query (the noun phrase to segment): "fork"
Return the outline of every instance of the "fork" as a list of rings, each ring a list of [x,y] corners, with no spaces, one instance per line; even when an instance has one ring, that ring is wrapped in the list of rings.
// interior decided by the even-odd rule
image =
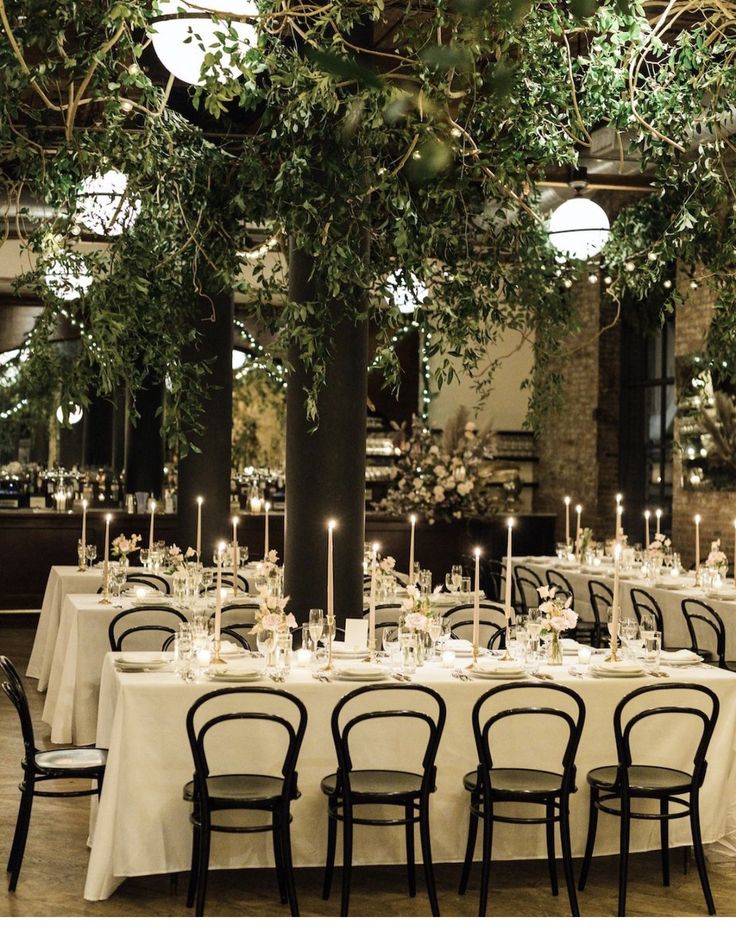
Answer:
[[[398,681],[403,682],[412,682],[411,677],[407,675],[402,673],[395,672],[390,675]]]
[[[451,676],[462,681],[470,681],[470,678],[468,674],[460,670],[456,670],[451,672]]]
[[[554,677],[549,674],[536,673],[532,673],[531,676],[542,681],[554,681]]]

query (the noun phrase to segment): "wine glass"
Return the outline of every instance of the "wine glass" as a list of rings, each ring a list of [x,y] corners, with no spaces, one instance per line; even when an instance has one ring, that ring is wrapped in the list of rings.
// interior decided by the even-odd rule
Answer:
[[[275,644],[275,633],[271,630],[259,630],[256,635],[256,642],[258,651],[263,657],[267,659],[273,651]]]
[[[446,573],[445,578],[445,587],[448,592],[453,593],[455,592],[457,587],[454,580],[452,573]]]
[[[432,643],[432,657],[434,660],[437,656],[437,644],[441,637],[443,632],[443,618],[439,615],[435,615],[429,618],[428,631],[429,636]]]
[[[249,548],[246,546],[239,546],[239,560],[241,567],[247,564],[249,557]]]
[[[463,570],[461,565],[453,565],[451,568],[451,574],[454,585],[453,591],[460,591],[462,584]]]
[[[322,609],[310,609],[309,614],[309,618],[308,629],[309,637],[312,643],[312,650],[316,651],[317,647],[317,643],[322,636],[324,627],[324,619]]]
[[[87,560],[90,565],[96,561],[97,555],[97,548],[95,544],[91,544],[86,546],[86,556]]]
[[[643,636],[646,633],[652,632],[656,630],[656,622],[654,616],[649,613],[642,613],[639,626]]]

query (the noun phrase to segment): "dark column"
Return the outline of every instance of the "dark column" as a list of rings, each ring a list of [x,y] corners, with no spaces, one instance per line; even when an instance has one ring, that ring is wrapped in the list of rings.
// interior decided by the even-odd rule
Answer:
[[[128,399],[128,413],[125,450],[125,488],[127,494],[145,490],[159,500],[162,492],[164,457],[164,442],[161,434],[164,387],[162,383],[149,378],[137,392],[134,403],[138,416],[134,423],[131,417],[133,400]]]
[[[368,320],[356,321],[356,312],[368,302],[365,293],[354,302],[335,302],[319,313],[330,316],[335,323],[333,347],[326,365],[326,383],[318,398],[319,422],[317,428],[308,420],[305,407],[306,389],[310,382],[310,371],[300,362],[295,348],[289,358],[294,371],[289,375],[287,397],[285,569],[285,589],[290,598],[290,607],[300,624],[307,620],[309,607],[326,609],[327,519],[334,518],[337,522],[334,538],[335,570],[335,612],[339,626],[346,616],[362,616],[362,565],[364,534]],[[308,302],[314,299],[311,259],[291,244],[289,267],[289,299],[298,302]]]
[[[202,453],[191,452],[180,460],[178,473],[177,544],[183,549],[196,546],[196,499],[200,496],[204,498],[202,528],[202,550],[204,561],[211,565],[211,555],[217,540],[229,538],[231,462],[232,400],[233,299],[231,294],[219,294],[211,296],[215,314],[211,320],[212,306],[208,300],[203,300],[200,307],[202,319],[197,326],[201,339],[192,353],[198,360],[208,360],[211,371],[208,377],[208,394],[202,401],[201,423],[204,431],[200,436],[192,435],[191,439]]]
[[[114,407],[110,401],[93,394],[83,420],[83,454],[82,463],[84,467],[100,467],[112,464],[112,453],[113,443],[112,439],[114,423]]]

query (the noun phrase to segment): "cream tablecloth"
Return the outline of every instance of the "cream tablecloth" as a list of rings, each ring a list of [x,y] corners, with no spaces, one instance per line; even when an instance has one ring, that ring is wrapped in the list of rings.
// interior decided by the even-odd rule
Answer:
[[[38,680],[37,690],[44,692],[47,688],[54,658],[56,640],[59,630],[64,599],[69,594],[83,594],[96,593],[102,582],[102,567],[98,565],[84,572],[79,572],[76,566],[52,566],[49,574],[36,633],[26,675]],[[248,565],[241,572],[248,582],[249,590],[253,593],[256,572],[254,566]],[[131,567],[131,572],[145,572],[142,568]],[[164,575],[170,582],[171,576]]]
[[[97,743],[110,749],[100,809],[93,805],[91,851],[84,897],[91,901],[108,898],[125,877],[181,871],[189,868],[191,843],[190,806],[182,800],[182,787],[192,776],[191,756],[185,732],[185,716],[194,699],[218,685],[208,681],[186,685],[173,673],[120,674],[109,655],[103,665]],[[462,786],[462,775],[477,764],[470,723],[471,706],[483,691],[500,683],[487,680],[459,681],[435,664],[422,667],[418,679],[440,691],[447,704],[447,721],[438,756],[437,792],[432,797],[431,829],[434,861],[462,861],[467,827],[468,797]],[[308,708],[309,721],[298,767],[301,799],[293,805],[293,855],[297,866],[320,866],[325,859],[326,801],[319,788],[321,778],[335,769],[335,756],[328,722],[335,703],[358,684],[336,681],[322,685],[305,669],[293,670],[283,688],[299,696]],[[614,707],[625,692],[655,680],[651,677],[628,679],[575,678],[557,667],[554,678],[580,692],[588,709],[578,760],[579,792],[573,796],[571,821],[574,853],[581,855],[587,827],[588,792],[585,777],[588,769],[615,759],[612,723]],[[702,802],[703,840],[711,843],[726,835],[729,809],[736,801],[736,675],[704,666],[676,674],[684,682],[700,680],[716,690],[723,708],[709,754],[709,769]],[[274,864],[269,835],[214,835],[211,867],[260,867]],[[360,828],[355,835],[355,862],[362,864],[405,863],[403,830]],[[500,859],[539,857],[546,855],[542,828],[498,825],[494,833],[494,856]],[[384,734],[379,743],[357,743],[354,762],[357,767],[401,762],[414,752],[413,733]],[[503,744],[498,756],[530,757],[538,767],[548,762],[549,733],[533,734],[518,725],[516,733]],[[674,732],[660,731],[649,747],[650,758],[682,763],[682,741]],[[658,823],[634,823],[632,849],[643,850],[658,848]],[[597,853],[618,852],[616,821],[602,816],[599,827]],[[671,845],[689,842],[686,820],[672,823]],[[215,757],[232,747],[223,742]]]

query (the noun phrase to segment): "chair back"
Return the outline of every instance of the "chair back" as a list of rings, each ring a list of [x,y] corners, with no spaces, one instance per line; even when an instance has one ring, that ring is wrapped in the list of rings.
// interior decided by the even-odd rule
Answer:
[[[506,627],[489,621],[480,620],[479,625],[479,644],[489,649],[505,649]],[[472,619],[457,621],[450,626],[450,637],[472,641],[474,624]],[[452,649],[451,643],[444,649]]]
[[[701,647],[705,650],[711,650],[706,644],[714,645],[719,667],[726,669],[725,650],[726,637],[724,624],[719,614],[707,603],[698,599],[683,599],[681,606],[686,622],[691,641],[691,650],[697,653]]]
[[[249,593],[249,587],[247,579],[243,574],[238,573],[237,577],[238,581],[238,588],[240,593]],[[221,573],[221,588],[233,588],[233,577],[232,573]],[[203,594],[211,594],[215,592],[218,586],[215,581],[204,590]]]
[[[667,644],[665,639],[664,622],[663,614],[659,605],[653,595],[641,588],[632,588],[630,591],[631,600],[637,621],[641,626],[642,616],[645,614],[651,615],[656,625],[655,630],[661,631],[663,644],[666,648]]]
[[[502,628],[506,626],[505,610],[503,604],[489,601],[480,601],[479,606],[479,620]],[[464,603],[450,608],[444,611],[442,616],[447,626],[451,628],[454,624],[472,619],[474,608],[474,603]],[[516,616],[512,608],[512,619]]]
[[[14,665],[8,657],[0,655],[0,676],[3,690],[14,706],[19,716],[24,747],[26,768],[33,768],[35,764],[35,755],[36,749],[33,726],[26,694],[20,677]]]
[[[221,627],[221,638],[225,639],[230,638],[243,649],[249,651],[252,649],[248,640],[242,630],[246,629],[250,631],[250,625],[231,625],[233,626]]]
[[[128,649],[145,650],[165,650],[176,635],[181,622],[188,622],[186,617],[180,610],[167,606],[158,606],[154,604],[149,606],[126,609],[115,615],[110,622],[108,629],[109,646],[113,652],[123,651],[123,643],[127,640],[129,644]]]
[[[401,602],[384,603],[376,604],[375,609],[376,626],[387,624],[394,627],[398,626],[399,619],[403,612]],[[363,617],[368,620],[370,609],[366,605],[363,610]]]
[[[382,649],[384,636],[390,642],[398,641],[398,622],[388,621],[381,623],[377,623],[375,628],[376,632],[376,650]]]
[[[692,683],[669,683],[653,686],[644,686],[629,693],[619,702],[614,712],[613,721],[621,785],[628,786],[628,770],[634,762],[632,757],[631,742],[633,729],[646,722],[651,735],[661,734],[663,730],[671,737],[672,724],[669,720],[665,728],[661,721],[661,717],[684,716],[700,723],[700,734],[694,747],[693,758],[692,781],[695,788],[702,786],[707,768],[706,754],[719,713],[720,705],[717,695],[708,687]],[[650,707],[632,706],[635,700],[650,696],[664,703]],[[702,707],[693,701],[696,696],[701,696]],[[632,712],[625,711],[631,706],[636,709]]]
[[[280,769],[282,780],[282,796],[293,799],[297,793],[297,776],[296,767],[308,719],[307,711],[303,702],[295,696],[283,690],[267,687],[236,687],[220,689],[210,692],[197,699],[187,712],[186,729],[194,764],[194,778],[195,796],[203,807],[206,798],[202,797],[210,771],[206,750],[207,735],[213,728],[224,723],[243,723],[243,752],[249,752],[248,736],[258,724],[275,726],[284,732],[286,741],[284,757]],[[230,711],[224,711],[217,701],[228,697],[230,702],[238,704]],[[260,709],[255,703],[258,699],[266,706]],[[206,708],[212,708],[215,713],[208,717]],[[257,769],[250,769],[250,764],[248,772],[258,773]]]
[[[510,719],[529,716],[539,720],[540,730],[544,730],[546,736],[550,735],[550,719],[559,720],[563,728],[562,737],[564,741],[559,750],[559,764],[562,777],[561,786],[563,792],[572,793],[575,788],[575,761],[586,716],[585,703],[578,693],[567,687],[559,685],[530,685],[526,682],[508,684],[490,689],[478,698],[473,708],[471,718],[479,765],[479,781],[488,791],[492,791],[491,770],[496,766],[493,755],[492,730],[502,724],[507,727]],[[519,768],[521,763],[502,763],[501,767]],[[491,701],[493,711],[487,717],[483,710]],[[531,698],[536,704],[529,705]]]
[[[386,737],[391,737],[392,726],[388,722],[398,720],[397,730],[401,731],[401,723],[406,726],[423,724],[427,729],[427,738],[422,757],[422,793],[427,796],[434,789],[436,778],[436,757],[446,718],[446,705],[439,693],[427,686],[415,685],[372,685],[358,688],[350,692],[339,701],[333,710],[331,721],[332,734],[338,762],[337,779],[337,792],[344,797],[345,803],[349,805],[351,797],[350,776],[353,766],[350,745],[352,733],[357,726],[375,720],[382,720],[385,724],[384,732]],[[431,713],[420,707],[421,703],[432,709]],[[397,698],[401,700],[402,707],[396,708]],[[358,710],[353,715],[351,708]]]
[[[248,600],[250,601],[233,601],[223,604],[221,608],[221,626],[225,627],[250,628],[255,624],[255,616],[261,604],[258,601]],[[215,614],[213,611],[209,616],[209,621],[214,622]]]
[[[607,633],[607,612],[612,607],[613,601],[613,593],[611,588],[605,583],[591,579],[588,582],[588,587],[591,607],[593,612],[595,627],[595,634],[598,646],[600,643],[601,635]]]
[[[169,582],[163,577],[154,573],[140,572],[136,571],[127,575],[124,590],[130,590],[137,585],[141,585],[146,586],[163,594],[170,594],[170,589]]]
[[[570,609],[575,610],[575,596],[574,591],[569,579],[561,573],[555,570],[549,569],[546,572],[546,578],[548,586],[556,589],[557,595],[563,596],[570,601]]]
[[[486,595],[489,600],[494,602],[503,603],[505,596],[505,590],[506,568],[504,563],[498,560],[492,560],[481,560],[481,586]],[[516,604],[513,577],[512,578],[512,592],[511,601],[513,607]]]
[[[545,584],[535,571],[521,564],[515,564],[513,568],[514,580],[517,589],[517,593],[522,610],[525,615],[529,613],[530,608],[537,608],[539,604],[539,595],[537,589]]]

